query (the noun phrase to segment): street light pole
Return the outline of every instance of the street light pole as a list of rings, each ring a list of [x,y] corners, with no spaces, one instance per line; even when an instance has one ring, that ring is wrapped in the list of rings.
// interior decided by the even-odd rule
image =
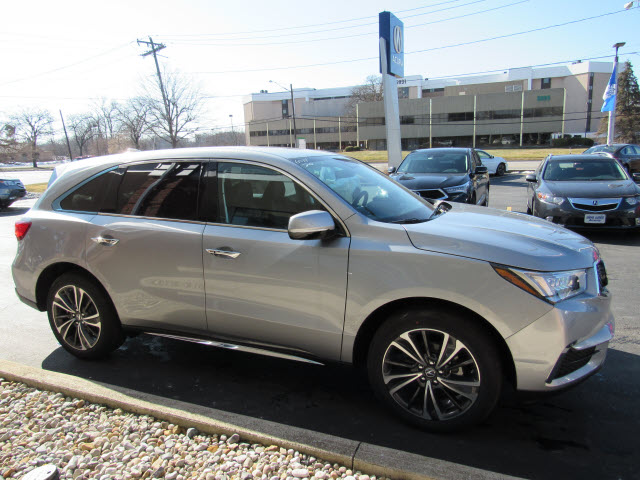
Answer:
[[[231,127],[232,137],[235,145],[237,146],[237,140],[235,136],[233,122],[233,116],[234,115],[230,114],[229,115],[231,122]]]
[[[615,142],[615,118],[616,114],[617,92],[617,82],[618,50],[621,47],[625,45],[625,42],[620,42],[613,45],[613,48],[615,48],[615,57],[614,61],[613,72],[615,72],[616,78],[614,79],[616,88],[616,92],[614,98],[614,103],[613,108],[609,112],[609,116],[607,136],[607,144],[610,145]]]

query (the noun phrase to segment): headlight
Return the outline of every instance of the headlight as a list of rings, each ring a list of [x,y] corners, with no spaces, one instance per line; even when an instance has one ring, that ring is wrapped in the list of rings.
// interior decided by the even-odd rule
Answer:
[[[538,199],[546,203],[556,204],[557,205],[561,204],[564,200],[564,198],[562,197],[558,197],[550,194],[538,192],[537,195]]]
[[[461,185],[450,187],[444,187],[444,190],[448,193],[454,193],[467,192],[469,188],[470,182],[466,182],[466,183]]]
[[[534,295],[551,303],[555,303],[568,298],[578,295],[586,290],[587,271],[584,269],[568,271],[554,272],[541,272],[529,271],[496,265],[492,265],[494,269],[500,276],[514,285]]]
[[[629,205],[631,206],[635,205],[639,203],[639,199],[636,195],[636,197],[629,197],[625,198],[625,202]]]

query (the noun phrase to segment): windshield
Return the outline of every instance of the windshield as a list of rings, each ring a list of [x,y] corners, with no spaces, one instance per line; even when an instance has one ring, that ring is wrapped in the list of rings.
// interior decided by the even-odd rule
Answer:
[[[434,208],[428,203],[399,185],[381,172],[358,161],[343,156],[325,156],[319,157],[315,157],[294,159],[294,162],[311,173],[351,205],[359,212],[371,219],[382,222],[396,223],[426,221],[431,215]]]
[[[444,151],[417,151],[409,154],[405,159],[398,169],[398,173],[450,173],[455,174],[466,173],[468,170],[468,156],[466,152]]]
[[[543,176],[543,180],[554,181],[596,181],[625,180],[627,177],[621,166],[615,160],[605,159],[600,160],[566,161],[561,160],[551,161],[546,166]]]
[[[583,153],[588,154],[589,154],[601,152],[610,153],[615,153],[617,147],[615,147],[607,145],[601,145],[597,146],[594,146],[588,149]]]

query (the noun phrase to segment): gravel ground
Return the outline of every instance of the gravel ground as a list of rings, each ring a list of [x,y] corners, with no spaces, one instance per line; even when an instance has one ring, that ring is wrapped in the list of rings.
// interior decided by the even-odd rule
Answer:
[[[40,390],[0,378],[0,479],[21,478],[33,469],[46,464],[57,465],[60,479],[94,479],[98,480],[151,478],[184,480],[188,479],[211,480],[295,480],[299,479],[322,480],[376,480],[376,476],[369,476],[337,464],[332,465],[310,456],[274,445],[244,444],[238,434],[226,435],[207,435],[199,433],[195,428],[184,428],[143,415],[134,414],[54,393]]]

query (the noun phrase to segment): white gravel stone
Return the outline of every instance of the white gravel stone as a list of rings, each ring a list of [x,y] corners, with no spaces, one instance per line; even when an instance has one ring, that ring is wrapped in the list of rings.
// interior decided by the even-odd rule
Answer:
[[[339,478],[346,480],[356,480],[351,471],[344,466],[330,464],[311,456],[278,446],[241,443],[240,435],[205,435],[192,427],[185,430],[179,426],[144,415],[138,415],[90,403],[81,399],[66,397],[62,394],[42,391],[0,378],[0,480],[18,479],[42,465],[50,463],[57,466],[61,480],[95,480],[163,478],[167,480],[295,480],[299,479],[328,480]],[[374,476],[357,473],[357,480],[375,480]]]

